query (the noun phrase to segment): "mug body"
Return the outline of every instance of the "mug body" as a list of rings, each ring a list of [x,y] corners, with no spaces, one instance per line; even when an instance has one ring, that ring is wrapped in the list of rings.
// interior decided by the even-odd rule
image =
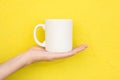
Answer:
[[[47,19],[45,25],[45,42],[46,40],[45,46],[47,51],[52,52],[67,52],[72,50],[72,20],[70,19]]]

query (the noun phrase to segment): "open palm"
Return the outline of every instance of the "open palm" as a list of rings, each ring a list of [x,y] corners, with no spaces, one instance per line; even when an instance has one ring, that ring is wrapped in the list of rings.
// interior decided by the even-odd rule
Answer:
[[[38,61],[53,61],[53,60],[65,58],[73,55],[85,49],[86,47],[87,49],[87,45],[82,45],[80,46],[79,46],[73,49],[72,51],[68,52],[60,53],[52,52],[48,52],[42,47],[34,47],[30,48],[27,52],[27,56],[31,57],[29,59],[29,63],[32,63]]]

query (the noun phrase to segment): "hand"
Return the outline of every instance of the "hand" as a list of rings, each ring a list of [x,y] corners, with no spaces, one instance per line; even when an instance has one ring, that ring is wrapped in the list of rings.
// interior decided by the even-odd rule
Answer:
[[[11,74],[16,71],[22,68],[23,67],[27,66],[29,64],[40,61],[53,61],[53,60],[65,58],[73,55],[85,49],[86,48],[88,47],[86,45],[82,45],[78,47],[77,47],[71,51],[70,52],[60,53],[56,53],[44,51],[46,50],[42,47],[33,47],[31,48],[27,51],[26,52],[15,57],[10,60],[7,61],[0,65],[0,80],[3,80],[4,79]]]
[[[73,49],[72,51],[63,53],[47,52],[43,47],[33,47],[28,50],[25,54],[26,55],[28,60],[27,59],[27,64],[29,64],[39,61],[51,61],[64,58],[69,57],[76,54],[77,53],[85,49],[86,47],[87,49],[87,45],[83,45],[79,46]]]

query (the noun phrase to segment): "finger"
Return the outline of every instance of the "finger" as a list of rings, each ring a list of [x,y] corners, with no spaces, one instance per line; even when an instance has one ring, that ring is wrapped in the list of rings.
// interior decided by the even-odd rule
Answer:
[[[53,57],[55,59],[59,59],[68,57],[73,55],[87,48],[87,45],[83,45],[79,46],[75,48],[71,51],[66,53],[54,53],[50,56]]]
[[[82,45],[80,46],[79,46],[74,49],[70,52],[68,53],[71,55],[73,55],[87,48],[87,45]]]

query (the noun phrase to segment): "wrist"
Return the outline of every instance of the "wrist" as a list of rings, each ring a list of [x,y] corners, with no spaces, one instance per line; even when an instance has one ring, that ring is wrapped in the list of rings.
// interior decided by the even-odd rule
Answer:
[[[18,60],[20,65],[23,67],[28,65],[28,61],[29,57],[25,55],[27,54],[24,53],[19,55],[15,58],[20,59]]]
[[[24,65],[26,66],[33,63],[34,61],[33,56],[32,58],[32,54],[29,53],[31,52],[26,52],[22,54],[23,58]]]

